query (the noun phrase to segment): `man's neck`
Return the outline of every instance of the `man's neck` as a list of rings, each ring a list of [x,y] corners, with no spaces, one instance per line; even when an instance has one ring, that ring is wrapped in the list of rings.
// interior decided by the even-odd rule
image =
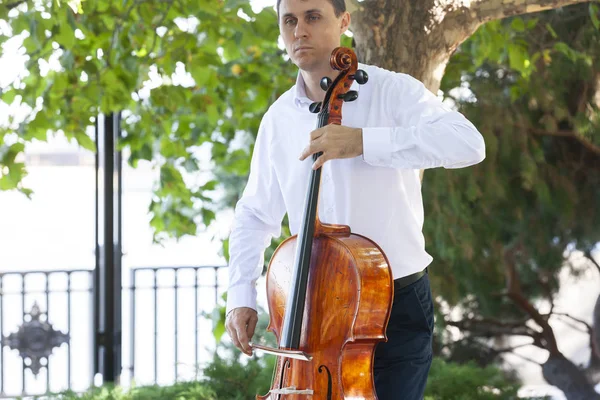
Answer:
[[[314,72],[312,71],[301,71],[305,86],[305,91],[308,98],[313,101],[317,102],[323,101],[326,93],[320,86],[320,82],[324,76],[328,76],[332,81],[338,76],[339,72],[332,69],[328,67],[328,70]]]

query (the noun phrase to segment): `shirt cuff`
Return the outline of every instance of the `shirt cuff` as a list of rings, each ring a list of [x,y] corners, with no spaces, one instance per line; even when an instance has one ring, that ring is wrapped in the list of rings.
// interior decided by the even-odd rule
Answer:
[[[375,166],[388,166],[392,164],[392,128],[362,128],[363,138],[363,159],[368,163]]]
[[[255,285],[249,284],[241,284],[228,288],[227,294],[227,298],[226,313],[227,314],[232,310],[239,307],[248,307],[253,309],[257,311],[257,291]]]

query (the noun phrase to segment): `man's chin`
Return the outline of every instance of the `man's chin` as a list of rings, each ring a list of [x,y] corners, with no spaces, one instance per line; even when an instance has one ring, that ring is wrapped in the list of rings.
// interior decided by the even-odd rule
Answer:
[[[315,71],[319,69],[319,63],[314,58],[302,57],[302,58],[294,60],[293,61],[296,66],[300,69],[304,71],[309,72]]]

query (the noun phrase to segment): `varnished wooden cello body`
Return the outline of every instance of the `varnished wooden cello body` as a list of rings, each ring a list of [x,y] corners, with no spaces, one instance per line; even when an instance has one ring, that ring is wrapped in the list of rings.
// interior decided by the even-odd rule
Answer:
[[[299,232],[282,243],[275,252],[270,262],[267,274],[267,291],[270,320],[268,329],[276,335],[279,347],[275,349],[253,344],[253,348],[277,355],[276,369],[269,394],[256,397],[260,400],[292,400],[307,399],[330,400],[376,400],[373,377],[373,357],[377,343],[386,339],[385,333],[393,299],[393,282],[388,260],[378,245],[366,237],[352,233],[349,226],[320,223],[317,209],[321,172],[320,168],[311,172],[303,219]],[[366,83],[368,78],[365,72],[357,70],[357,57],[351,49],[339,47],[333,51],[330,61],[332,68],[341,71],[333,83],[326,77],[321,82],[321,87],[327,91],[324,102],[311,105],[311,112],[318,112],[318,128],[331,123],[341,124],[342,102],[356,100],[357,93],[349,89],[354,79],[360,84]],[[314,154],[313,161],[320,155]]]

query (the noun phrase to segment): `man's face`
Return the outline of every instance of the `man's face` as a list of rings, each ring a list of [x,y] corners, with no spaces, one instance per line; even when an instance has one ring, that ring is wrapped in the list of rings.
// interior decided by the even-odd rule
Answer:
[[[348,12],[336,17],[333,5],[328,0],[282,0],[279,9],[279,28],[288,54],[293,62],[301,69],[305,71],[319,71],[327,68],[332,50],[339,46],[341,34],[347,30],[350,22],[350,16]]]

